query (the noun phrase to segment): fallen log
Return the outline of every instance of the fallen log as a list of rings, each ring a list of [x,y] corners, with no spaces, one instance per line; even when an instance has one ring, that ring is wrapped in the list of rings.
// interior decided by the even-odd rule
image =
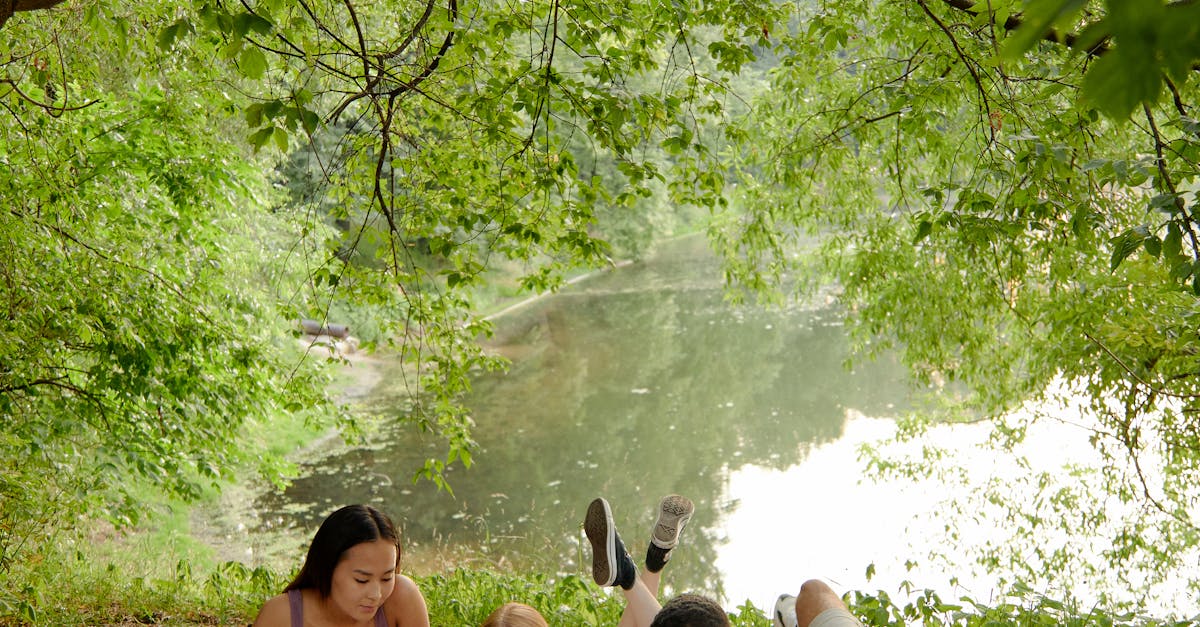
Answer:
[[[344,339],[349,335],[350,330],[348,325],[340,324],[324,324],[318,320],[308,319],[301,319],[300,324],[302,329],[306,334],[318,336],[324,335]]]

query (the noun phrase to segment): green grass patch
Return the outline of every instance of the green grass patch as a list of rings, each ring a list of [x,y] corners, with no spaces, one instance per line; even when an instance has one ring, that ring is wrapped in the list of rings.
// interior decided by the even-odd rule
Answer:
[[[65,542],[7,574],[0,595],[0,625],[246,625],[264,599],[278,591],[284,583],[278,575],[264,569],[250,569],[236,562],[228,562],[210,569],[203,568],[204,559],[200,558],[197,569],[188,558],[172,553],[150,553],[149,544],[119,542],[86,544],[82,542]],[[125,551],[112,551],[113,546],[126,546]]]
[[[224,562],[212,568],[201,568],[172,552],[188,545],[166,546],[131,541],[124,552],[107,551],[101,543],[62,542],[54,552],[9,574],[19,576],[0,589],[0,625],[85,625],[244,626],[252,621],[263,601],[280,592],[292,574],[261,568],[251,569],[238,562]],[[427,601],[432,625],[453,627],[479,625],[492,610],[506,602],[519,601],[537,608],[552,625],[610,627],[618,623],[625,601],[620,593],[599,588],[583,575],[552,577],[536,573],[520,574],[460,569],[441,574],[415,578]],[[867,627],[922,625],[932,627],[985,627],[1009,625],[1156,627],[1194,625],[1194,621],[1160,621],[1131,614],[1112,614],[1057,601],[1025,589],[1015,589],[1012,595],[985,605],[966,599],[945,601],[929,590],[901,602],[884,592],[848,594],[846,600]],[[747,603],[730,615],[733,627],[770,627],[771,623],[764,610]],[[139,570],[139,565],[153,565],[153,572]],[[167,554],[150,554],[161,547]]]

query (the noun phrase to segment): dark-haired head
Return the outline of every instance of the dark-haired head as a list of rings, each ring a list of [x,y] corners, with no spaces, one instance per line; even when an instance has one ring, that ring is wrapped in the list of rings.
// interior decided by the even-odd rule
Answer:
[[[674,598],[664,605],[654,618],[651,627],[730,627],[728,616],[722,607],[713,600],[704,596],[692,594],[683,594]]]
[[[360,543],[383,540],[396,545],[396,566],[398,570],[401,552],[399,534],[390,518],[378,510],[368,505],[349,505],[336,510],[324,520],[311,542],[304,564],[295,579],[285,588],[285,592],[294,589],[315,589],[324,598],[330,595],[333,572],[346,550]]]

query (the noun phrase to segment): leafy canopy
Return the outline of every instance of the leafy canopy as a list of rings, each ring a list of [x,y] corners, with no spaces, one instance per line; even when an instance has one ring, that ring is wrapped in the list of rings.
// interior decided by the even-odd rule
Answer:
[[[447,455],[427,462],[421,473],[438,481],[447,464],[471,462],[470,418],[456,402],[474,368],[498,367],[473,341],[488,329],[472,302],[496,267],[518,268],[520,290],[554,290],[574,268],[600,266],[705,212],[732,287],[770,296],[792,276],[835,280],[865,354],[897,347],[922,382],[951,381],[972,391],[964,407],[996,420],[1001,445],[1018,441],[1025,430],[1007,411],[1062,389],[1086,402],[1093,443],[1106,462],[1095,483],[1137,514],[1110,521],[1102,500],[1048,499],[1050,513],[1087,510],[1068,531],[1116,538],[1107,562],[1166,576],[1197,548],[1198,449],[1195,297],[1200,294],[1195,67],[1200,60],[1200,4],[1154,0],[739,2],[311,2],[295,0],[122,5],[94,0],[35,12],[54,3],[10,2],[0,17],[0,103],[13,123],[0,126],[5,294],[11,320],[0,353],[0,410],[11,417],[0,438],[5,518],[29,522],[87,502],[91,477],[139,476],[188,495],[196,478],[220,474],[235,457],[241,426],[322,403],[278,343],[295,319],[351,310],[377,312],[378,337],[413,365],[413,408],[401,419],[445,437]],[[1079,558],[1066,548],[1007,565],[1036,580]],[[70,470],[45,511],[30,477],[60,466]],[[1015,525],[1014,547],[1036,543],[1040,529]],[[25,536],[4,531],[2,566]],[[818,253],[797,264],[793,251],[813,237]],[[1008,520],[1026,520],[1010,502]]]

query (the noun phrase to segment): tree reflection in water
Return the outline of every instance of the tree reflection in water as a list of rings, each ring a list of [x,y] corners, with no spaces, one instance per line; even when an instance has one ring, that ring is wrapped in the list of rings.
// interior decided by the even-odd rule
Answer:
[[[425,457],[439,452],[402,424],[379,435],[370,447],[340,451],[304,466],[302,475],[286,490],[262,495],[255,506],[264,519],[282,520],[305,538],[331,508],[346,502],[376,502],[402,521],[408,566],[418,572],[483,562],[548,573],[583,573],[591,566],[580,526],[587,503],[598,494],[609,498],[623,539],[640,564],[660,496],[674,492],[691,497],[698,508],[664,580],[664,589],[724,593],[724,582],[714,565],[725,536],[722,524],[739,505],[739,495],[728,493],[730,472],[748,465],[780,470],[796,465],[811,447],[840,437],[849,409],[873,416],[894,416],[909,400],[901,369],[891,362],[867,364],[850,373],[844,366],[848,345],[837,311],[801,304],[782,308],[736,307],[724,301],[719,269],[699,238],[677,242],[651,259],[598,275],[501,317],[492,347],[513,359],[509,373],[480,375],[468,400],[480,449],[470,470],[454,469],[448,474],[454,496],[408,480]],[[402,392],[381,385],[369,402],[372,411],[403,416]]]

